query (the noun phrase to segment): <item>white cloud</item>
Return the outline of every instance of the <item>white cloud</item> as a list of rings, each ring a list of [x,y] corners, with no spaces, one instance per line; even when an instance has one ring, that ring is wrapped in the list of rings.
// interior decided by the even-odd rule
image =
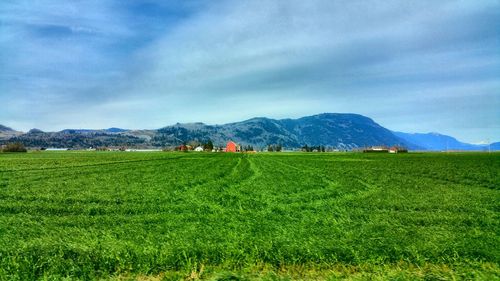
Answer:
[[[477,117],[472,119],[499,117],[499,112],[486,101],[477,101],[476,107],[466,106],[471,100],[462,97],[491,96],[489,85],[497,83],[500,65],[499,44],[491,24],[499,19],[498,2],[446,1],[397,2],[393,1],[322,1],[232,1],[210,2],[197,10],[191,6],[190,15],[167,23],[141,18],[141,29],[133,22],[132,11],[125,15],[114,1],[70,2],[60,6],[48,1],[37,2],[31,7],[26,1],[0,5],[2,24],[9,31],[0,36],[0,43],[5,44],[13,57],[0,57],[8,66],[0,72],[0,81],[8,81],[0,89],[9,95],[27,95],[33,104],[40,104],[38,123],[45,124],[50,117],[54,129],[81,124],[79,112],[97,117],[85,125],[96,127],[158,127],[179,121],[230,122],[254,116],[291,117],[328,111],[362,113],[402,130],[433,130],[447,128],[457,133],[462,125],[449,118],[437,118],[441,112],[453,113],[456,106]],[[23,27],[27,24],[44,26],[49,25],[66,27],[76,35],[67,40],[56,40],[27,33]],[[24,101],[0,116],[7,123],[18,120],[28,102]],[[148,26],[159,33],[145,41],[140,33]],[[373,101],[388,99],[391,106],[374,106]],[[485,128],[484,134],[500,138],[497,133]],[[477,106],[483,106],[488,114],[477,114]],[[19,87],[15,79],[29,82]],[[437,107],[434,103],[437,97],[444,102]],[[446,106],[446,99],[454,102],[453,106]],[[401,109],[396,115],[393,107]],[[416,100],[420,107],[413,107]]]

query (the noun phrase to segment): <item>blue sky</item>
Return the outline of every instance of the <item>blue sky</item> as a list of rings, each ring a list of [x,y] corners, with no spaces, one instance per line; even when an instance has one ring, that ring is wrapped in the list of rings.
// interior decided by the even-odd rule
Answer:
[[[0,123],[22,131],[35,127],[44,130],[60,130],[64,128],[157,128],[174,123],[200,121],[211,124],[239,121],[252,117],[291,118],[326,112],[346,112],[364,114],[389,129],[410,132],[441,132],[468,142],[500,141],[500,1],[333,1],[329,0],[307,1],[172,1],[90,0],[86,1],[4,0],[0,2]]]

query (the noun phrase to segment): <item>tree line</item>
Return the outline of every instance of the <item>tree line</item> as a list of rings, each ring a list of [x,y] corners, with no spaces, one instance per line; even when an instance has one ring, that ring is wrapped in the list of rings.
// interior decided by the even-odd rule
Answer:
[[[325,146],[320,145],[318,146],[308,146],[306,143],[301,149],[301,151],[306,152],[325,152],[326,150]]]

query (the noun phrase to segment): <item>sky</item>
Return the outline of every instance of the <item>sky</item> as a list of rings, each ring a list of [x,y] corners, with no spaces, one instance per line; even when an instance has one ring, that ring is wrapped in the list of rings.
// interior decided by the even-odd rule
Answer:
[[[200,122],[218,124],[240,121],[254,117],[294,118],[326,112],[358,113],[369,117],[388,129],[407,132],[437,132],[451,135],[463,141],[474,143],[500,141],[500,0],[440,1],[358,1],[312,0],[188,1],[76,0],[72,1],[28,0],[1,0],[0,8],[0,124],[24,131],[34,128],[51,131],[73,128],[102,128],[155,129],[179,122]]]

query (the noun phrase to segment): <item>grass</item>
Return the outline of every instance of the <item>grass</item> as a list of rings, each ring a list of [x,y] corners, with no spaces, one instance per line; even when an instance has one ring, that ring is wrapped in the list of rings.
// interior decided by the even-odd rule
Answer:
[[[23,154],[0,154],[0,280],[110,279],[115,280],[311,280],[367,280],[456,280],[467,279],[490,280],[500,279],[499,259],[500,255],[500,153],[370,155],[366,154],[283,154],[141,153],[111,152],[44,152]]]

